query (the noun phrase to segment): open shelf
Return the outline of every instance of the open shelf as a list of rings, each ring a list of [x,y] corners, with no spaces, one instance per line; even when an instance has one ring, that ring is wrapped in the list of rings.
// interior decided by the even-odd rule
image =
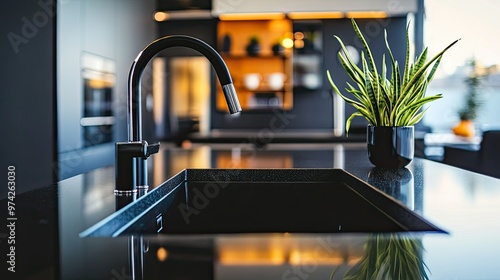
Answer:
[[[218,48],[229,69],[243,110],[265,109],[278,108],[288,110],[293,108],[293,50],[284,48],[282,52],[275,54],[272,49],[273,45],[285,38],[292,38],[292,24],[290,20],[285,20],[221,21],[218,24],[217,36],[219,44]],[[227,111],[227,107],[221,87],[217,85],[216,108],[221,111]],[[258,54],[250,55],[246,49],[251,37],[258,37],[260,48]],[[273,74],[284,76],[282,86],[270,86],[269,82]],[[245,80],[248,74],[258,78],[257,86],[251,86],[245,85]],[[224,39],[228,35],[230,39],[230,45],[224,44]]]

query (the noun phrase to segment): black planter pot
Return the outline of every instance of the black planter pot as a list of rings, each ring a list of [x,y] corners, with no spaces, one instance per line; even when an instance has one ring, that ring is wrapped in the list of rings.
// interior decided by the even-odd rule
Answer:
[[[378,167],[393,168],[400,168],[404,167],[410,163],[414,156],[414,126],[408,126],[395,127],[385,126],[373,126],[369,125],[367,128],[367,136],[368,156],[371,163]]]

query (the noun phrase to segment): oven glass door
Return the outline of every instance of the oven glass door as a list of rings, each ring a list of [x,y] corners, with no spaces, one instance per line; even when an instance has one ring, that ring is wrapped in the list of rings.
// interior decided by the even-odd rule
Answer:
[[[115,71],[115,64],[114,60],[88,53],[82,53],[83,100],[82,116],[80,122],[82,129],[82,139],[84,148],[114,141],[114,130],[115,118],[113,110],[114,102]]]
[[[115,118],[113,115],[113,84],[103,80],[91,79],[84,79],[84,104],[83,117],[80,122],[83,128],[83,138],[85,147],[112,142],[113,140],[113,126],[115,122]]]

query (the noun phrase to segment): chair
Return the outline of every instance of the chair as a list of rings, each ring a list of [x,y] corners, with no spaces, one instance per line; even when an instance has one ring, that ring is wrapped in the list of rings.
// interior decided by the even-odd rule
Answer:
[[[479,149],[470,147],[456,146],[449,145],[444,147],[444,154],[443,163],[494,177],[500,178],[500,130],[491,130],[483,132],[482,140],[480,144]]]

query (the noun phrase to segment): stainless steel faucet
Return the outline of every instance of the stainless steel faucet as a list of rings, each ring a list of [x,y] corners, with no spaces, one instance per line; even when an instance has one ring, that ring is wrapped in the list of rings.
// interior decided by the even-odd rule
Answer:
[[[208,44],[196,38],[182,35],[174,35],[158,39],[149,44],[137,57],[134,61],[129,72],[128,85],[127,115],[128,133],[128,142],[118,142],[116,145],[116,169],[115,174],[116,180],[115,195],[120,196],[133,196],[139,191],[148,189],[147,174],[147,157],[159,151],[159,143],[149,144],[142,139],[141,87],[141,77],[144,70],[149,61],[158,53],[163,50],[172,47],[187,47],[195,50],[201,53],[209,60],[216,72],[229,108],[229,112],[233,114],[241,111],[241,109],[229,71],[224,61],[218,53]]]

